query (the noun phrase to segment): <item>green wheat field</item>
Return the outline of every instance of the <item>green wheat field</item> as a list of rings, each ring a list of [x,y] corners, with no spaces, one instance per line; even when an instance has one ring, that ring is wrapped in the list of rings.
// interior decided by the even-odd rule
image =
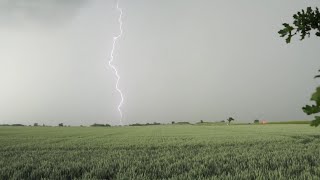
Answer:
[[[307,124],[270,124],[268,125],[232,125],[228,126],[214,125],[171,125],[131,127],[0,127],[0,179],[130,179],[245,179],[320,179],[320,129],[311,127]]]

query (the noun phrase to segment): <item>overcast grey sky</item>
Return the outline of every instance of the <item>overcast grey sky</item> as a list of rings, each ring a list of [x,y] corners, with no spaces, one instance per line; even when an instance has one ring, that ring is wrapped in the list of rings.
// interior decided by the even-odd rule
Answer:
[[[257,118],[272,121],[311,119],[302,112],[301,107],[309,102],[310,95],[319,83],[313,77],[319,68],[320,39],[313,37],[300,42],[296,40],[288,45],[276,34],[283,22],[292,22],[292,14],[308,6],[320,6],[320,1],[282,0],[270,0],[266,1],[244,0],[120,0],[120,5],[123,9],[123,36],[117,44],[114,63],[121,77],[120,85],[125,97],[123,108],[125,125],[131,123],[185,121],[195,122],[200,120],[211,121],[219,121],[231,116],[242,122],[250,122]],[[119,124],[119,115],[117,108],[120,98],[114,87],[115,78],[111,70],[107,68],[112,42],[112,37],[120,31],[117,20],[119,13],[115,7],[115,1],[91,0],[0,0],[0,123],[16,123],[31,124],[35,122],[55,125],[60,122],[73,125],[100,123]]]

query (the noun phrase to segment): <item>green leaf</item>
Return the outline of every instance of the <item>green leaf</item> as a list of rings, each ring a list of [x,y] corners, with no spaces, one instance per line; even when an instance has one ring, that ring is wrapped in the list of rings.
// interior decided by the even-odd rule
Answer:
[[[283,26],[287,27],[286,28],[290,27],[290,25],[286,23],[283,23]]]
[[[282,35],[286,35],[288,33],[283,29],[277,32]]]
[[[293,36],[289,35],[286,39],[286,43],[290,43],[291,41],[291,37]]]

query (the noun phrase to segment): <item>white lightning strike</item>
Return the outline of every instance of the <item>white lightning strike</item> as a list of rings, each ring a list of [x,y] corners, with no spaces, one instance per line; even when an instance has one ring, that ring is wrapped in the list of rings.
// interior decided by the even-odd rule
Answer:
[[[117,9],[120,13],[120,15],[118,19],[120,28],[120,32],[119,35],[113,37],[113,44],[112,48],[109,62],[109,66],[113,71],[115,75],[116,79],[116,85],[115,87],[119,94],[120,94],[121,100],[117,108],[120,114],[120,125],[124,125],[122,123],[122,119],[123,115],[121,109],[122,103],[123,105],[124,98],[122,92],[119,88],[119,85],[120,77],[116,68],[112,63],[114,59],[114,55],[115,47],[117,40],[121,37],[123,33],[122,26],[122,10],[119,6],[119,1],[117,0]]]

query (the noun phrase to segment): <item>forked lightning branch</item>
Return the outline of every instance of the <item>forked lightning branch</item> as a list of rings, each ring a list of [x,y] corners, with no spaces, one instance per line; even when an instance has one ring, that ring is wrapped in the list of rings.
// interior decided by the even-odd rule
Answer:
[[[113,43],[111,52],[110,57],[109,63],[109,67],[112,69],[116,79],[116,82],[115,87],[116,91],[120,94],[120,102],[117,108],[119,112],[120,116],[120,125],[122,125],[122,120],[123,116],[121,108],[122,105],[124,100],[123,94],[119,87],[120,76],[116,67],[112,64],[114,60],[114,53],[116,44],[118,39],[121,38],[123,32],[122,27],[122,10],[119,6],[119,1],[117,0],[117,4],[116,7],[117,9],[120,13],[118,20],[119,22],[119,27],[120,31],[118,35],[113,37]]]

